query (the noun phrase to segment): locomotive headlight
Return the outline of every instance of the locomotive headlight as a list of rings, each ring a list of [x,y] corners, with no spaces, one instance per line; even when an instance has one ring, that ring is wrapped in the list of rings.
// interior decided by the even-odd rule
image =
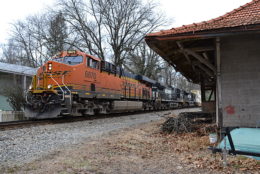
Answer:
[[[52,63],[49,63],[48,66],[48,70],[52,70]]]
[[[52,85],[50,84],[46,87],[49,89],[53,88],[52,87]]]
[[[32,90],[32,85],[30,85],[29,88],[29,90]]]

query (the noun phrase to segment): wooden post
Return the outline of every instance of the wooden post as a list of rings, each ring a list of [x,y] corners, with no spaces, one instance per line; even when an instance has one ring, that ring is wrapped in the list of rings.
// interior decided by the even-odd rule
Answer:
[[[202,103],[205,102],[205,81],[203,77],[201,77],[201,101]]]

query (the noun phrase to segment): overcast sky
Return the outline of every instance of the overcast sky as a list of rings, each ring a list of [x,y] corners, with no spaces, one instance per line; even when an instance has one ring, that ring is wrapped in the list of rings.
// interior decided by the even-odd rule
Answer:
[[[164,28],[166,29],[196,22],[199,22],[217,17],[226,13],[252,0],[155,0],[161,4],[160,7],[167,17],[171,18],[173,22],[172,22],[168,28]],[[10,24],[15,22],[16,20],[23,19],[27,16],[33,14],[41,12],[46,6],[50,6],[54,4],[55,0],[2,0],[0,4],[0,43],[5,43],[10,31]]]

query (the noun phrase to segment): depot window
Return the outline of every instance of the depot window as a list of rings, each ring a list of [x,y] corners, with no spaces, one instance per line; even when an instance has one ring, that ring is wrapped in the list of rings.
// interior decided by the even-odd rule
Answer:
[[[205,101],[215,101],[215,91],[211,89],[209,90],[205,90]]]

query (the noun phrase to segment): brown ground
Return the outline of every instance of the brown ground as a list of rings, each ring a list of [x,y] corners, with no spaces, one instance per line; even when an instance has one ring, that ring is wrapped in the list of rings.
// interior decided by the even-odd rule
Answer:
[[[235,157],[228,156],[229,167],[222,168],[222,163],[220,155],[212,155],[208,149],[208,137],[199,132],[193,133],[187,133],[179,135],[173,134],[164,134],[160,132],[160,126],[163,121],[158,121],[111,133],[101,138],[97,138],[81,144],[52,154],[44,158],[21,167],[16,167],[0,169],[0,173],[59,173],[63,174],[68,173],[136,173],[179,173],[260,173],[260,162],[255,160],[239,156]]]

